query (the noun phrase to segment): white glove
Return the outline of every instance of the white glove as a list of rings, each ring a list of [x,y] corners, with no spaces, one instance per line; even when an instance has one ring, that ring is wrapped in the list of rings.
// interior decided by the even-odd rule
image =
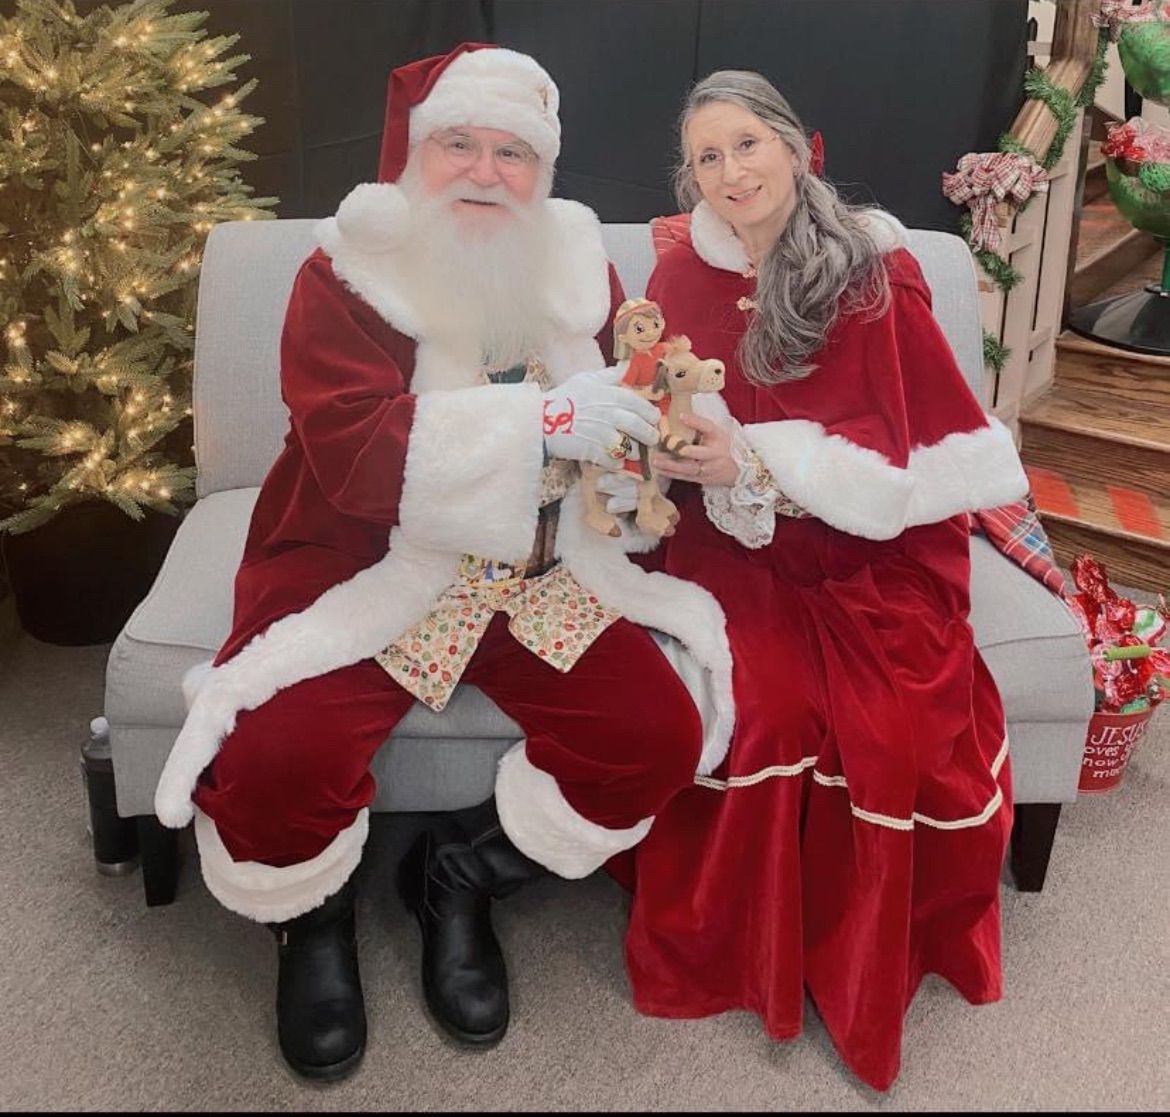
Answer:
[[[594,463],[607,469],[619,470],[627,456],[633,457],[637,442],[652,445],[657,444],[660,413],[657,407],[631,390],[617,385],[621,371],[611,368],[577,375],[544,394],[543,426],[546,450],[550,456]]]
[[[596,485],[597,490],[608,498],[605,503],[605,510],[613,516],[637,510],[638,498],[639,476],[624,470],[619,472],[608,473],[598,479]],[[665,496],[670,485],[670,479],[660,475],[657,479],[659,491]]]
[[[628,369],[629,361],[623,361],[617,364],[600,369],[587,371],[575,374],[562,384],[561,387],[566,387],[570,385],[578,386],[588,383],[594,383],[616,385],[620,383]]]

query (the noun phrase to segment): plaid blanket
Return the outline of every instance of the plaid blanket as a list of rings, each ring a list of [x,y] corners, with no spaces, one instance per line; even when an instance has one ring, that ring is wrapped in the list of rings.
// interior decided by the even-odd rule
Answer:
[[[1051,546],[1036,513],[1031,495],[1024,500],[1006,505],[969,514],[969,525],[972,532],[982,533],[999,551],[1058,596],[1063,596],[1066,588],[1064,574],[1057,565]]]

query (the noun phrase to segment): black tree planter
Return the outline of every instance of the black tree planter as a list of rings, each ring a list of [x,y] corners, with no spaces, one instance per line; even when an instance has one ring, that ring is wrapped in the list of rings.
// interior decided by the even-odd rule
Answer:
[[[101,500],[66,507],[48,523],[24,534],[0,533],[0,542],[21,625],[28,634],[41,641],[59,645],[87,645],[112,642],[135,607],[147,594],[181,518],[148,511],[143,521],[135,521],[113,505]]]

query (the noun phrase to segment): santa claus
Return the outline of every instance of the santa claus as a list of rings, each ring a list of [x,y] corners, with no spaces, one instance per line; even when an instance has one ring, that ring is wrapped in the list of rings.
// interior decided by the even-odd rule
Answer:
[[[493,799],[444,819],[421,836],[399,868],[398,887],[423,929],[423,990],[435,1020],[460,1041],[483,1044],[500,1040],[509,1022],[505,966],[490,920],[490,903],[543,870],[578,878],[640,841],[667,800],[721,760],[731,728],[730,661],[721,609],[706,590],[635,566],[625,553],[651,545],[632,531],[615,540],[587,531],[574,486],[580,461],[616,468],[655,437],[656,408],[622,387],[602,351],[624,294],[606,258],[597,217],[581,204],[548,198],[560,142],[557,86],[533,59],[513,51],[468,43],[449,54],[403,67],[391,79],[379,181],[358,186],[319,228],[319,248],[298,271],[280,345],[282,389],[291,420],[285,447],[260,490],[236,582],[234,628],[210,669],[189,687],[190,711],[156,791],[157,816],[172,827],[194,820],[204,879],[213,895],[235,912],[272,925],[279,939],[278,1032],[284,1058],[303,1075],[333,1079],[353,1068],[365,1048],[366,1029],[354,934],[352,874],[361,857],[374,790],[368,762],[415,700],[440,711],[460,681],[481,687],[527,734],[500,762]]]

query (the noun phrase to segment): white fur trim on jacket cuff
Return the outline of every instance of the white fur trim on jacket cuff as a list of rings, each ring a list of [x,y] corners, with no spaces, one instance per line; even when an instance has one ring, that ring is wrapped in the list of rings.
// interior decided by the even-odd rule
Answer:
[[[616,830],[602,827],[586,819],[572,808],[562,794],[554,778],[527,760],[524,741],[512,747],[500,760],[495,788],[497,807],[503,830],[521,852],[560,876],[571,879],[582,878],[594,871],[613,855],[634,846],[647,835],[654,817],[641,820],[631,828]]]
[[[826,432],[821,424],[804,419],[744,425],[744,433],[785,494],[811,513],[839,530],[875,540],[892,539],[909,527],[938,522],[962,512],[997,506],[1022,498],[1028,487],[1010,432],[996,419],[988,418],[988,425],[969,432],[950,434],[932,446],[913,449],[906,469],[895,467],[882,454]]]
[[[276,867],[253,861],[235,862],[225,848],[213,821],[200,810],[195,811],[195,835],[200,854],[202,874],[209,890],[218,901],[230,910],[258,922],[268,923],[289,920],[316,908],[343,886],[358,866],[368,832],[369,809],[363,808],[349,827],[339,833],[323,851],[310,860],[283,867]]]
[[[444,552],[469,553],[505,561],[527,559],[533,543],[539,511],[543,457],[543,392],[533,383],[426,392],[419,395],[409,441],[398,517],[403,535],[416,544]]]

